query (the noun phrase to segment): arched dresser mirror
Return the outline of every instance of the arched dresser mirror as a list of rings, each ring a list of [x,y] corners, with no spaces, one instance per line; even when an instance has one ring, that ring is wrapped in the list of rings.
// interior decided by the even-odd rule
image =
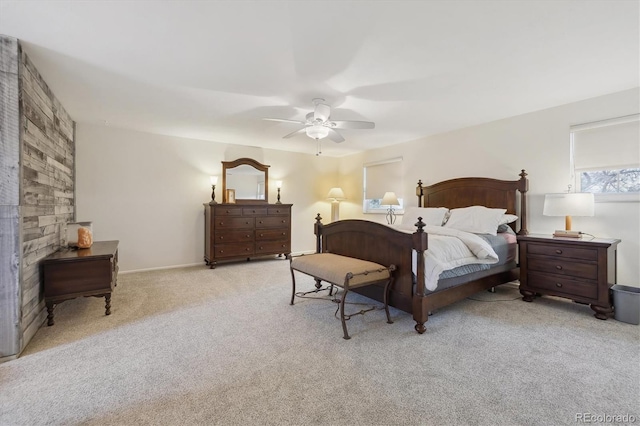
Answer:
[[[233,161],[223,161],[222,180],[222,193],[223,203],[235,202],[236,203],[268,203],[268,173],[269,165],[265,165],[249,158],[240,158]],[[232,190],[235,195],[232,199],[227,190]]]

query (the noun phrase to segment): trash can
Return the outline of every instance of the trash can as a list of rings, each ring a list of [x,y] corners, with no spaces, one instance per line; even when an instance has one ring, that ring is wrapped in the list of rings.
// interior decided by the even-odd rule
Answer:
[[[631,324],[640,325],[640,288],[615,284],[611,288],[613,294],[614,316],[616,320]]]

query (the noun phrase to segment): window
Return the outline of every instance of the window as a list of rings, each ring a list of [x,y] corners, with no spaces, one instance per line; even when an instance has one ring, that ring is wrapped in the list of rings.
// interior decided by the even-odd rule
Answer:
[[[390,206],[382,205],[382,198],[386,192],[394,192],[398,198],[399,206],[394,206],[394,212],[402,214],[404,206],[403,198],[402,157],[395,158],[364,164],[363,169],[363,213],[386,213]]]
[[[576,190],[583,192],[590,192],[597,194],[596,199],[613,201],[640,200],[640,113],[628,116],[571,126],[571,150]]]

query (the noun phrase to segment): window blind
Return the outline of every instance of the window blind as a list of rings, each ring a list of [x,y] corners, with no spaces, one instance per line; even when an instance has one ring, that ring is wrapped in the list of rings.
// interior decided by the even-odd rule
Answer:
[[[385,192],[394,192],[399,199],[403,197],[402,191],[403,187],[402,170],[402,158],[398,158],[372,163],[364,164],[365,176],[364,187],[365,199],[382,199]]]
[[[573,153],[574,167],[576,171],[599,170],[611,170],[640,167],[640,114],[630,116],[573,126],[571,128],[573,139]]]

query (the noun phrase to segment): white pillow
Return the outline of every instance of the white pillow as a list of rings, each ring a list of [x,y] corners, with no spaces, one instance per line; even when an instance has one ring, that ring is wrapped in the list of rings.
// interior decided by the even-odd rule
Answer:
[[[471,207],[451,209],[449,218],[444,226],[455,229],[472,233],[483,234],[497,235],[497,228],[506,212],[506,209],[499,209],[487,208],[483,206],[471,206]]]
[[[518,216],[510,214],[504,214],[501,219],[499,225],[505,224],[509,224],[516,221],[518,218]]]
[[[438,226],[442,226],[446,215],[449,211],[449,209],[444,207],[431,208],[411,207],[407,207],[403,216],[401,227],[403,229],[416,230],[415,224],[418,220],[418,217],[422,217],[422,221],[427,225]]]

